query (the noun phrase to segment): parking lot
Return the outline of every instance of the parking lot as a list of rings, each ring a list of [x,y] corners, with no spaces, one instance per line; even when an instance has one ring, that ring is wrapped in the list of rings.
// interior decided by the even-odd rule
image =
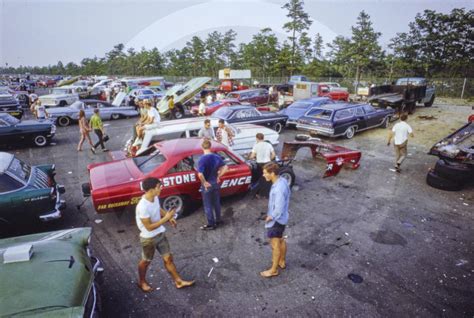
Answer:
[[[428,169],[434,165],[438,158],[426,154],[431,145],[465,123],[472,107],[435,105],[431,108],[420,108],[407,120],[414,129],[415,137],[409,144],[409,153],[401,174],[393,173],[393,147],[386,147],[386,129],[376,129],[358,134],[351,140],[338,139],[330,141],[362,152],[361,167],[356,170],[343,170],[335,177],[323,179],[324,164],[312,159],[308,151],[300,151],[293,164],[297,178],[290,205],[290,220],[286,231],[288,246],[288,267],[277,278],[262,279],[258,273],[269,266],[272,252],[265,239],[263,217],[267,207],[267,200],[239,196],[223,200],[223,226],[209,233],[198,229],[206,221],[200,204],[190,215],[178,220],[178,229],[166,228],[178,270],[185,279],[196,279],[196,286],[182,290],[176,289],[161,262],[156,257],[149,271],[149,280],[155,290],[145,295],[137,287],[137,263],[140,257],[138,233],[133,212],[97,215],[89,199],[79,211],[75,206],[82,202],[81,184],[88,181],[86,165],[110,159],[107,153],[90,154],[87,145],[82,153],[75,152],[79,136],[77,125],[58,129],[54,145],[44,148],[22,148],[12,150],[18,157],[31,164],[56,163],[58,182],[65,185],[67,208],[61,221],[41,226],[44,231],[83,226],[93,227],[92,248],[104,265],[103,281],[100,288],[105,317],[155,317],[165,313],[169,316],[270,316],[276,314],[284,316],[358,316],[363,317],[386,316],[472,316],[474,312],[473,293],[474,262],[473,217],[474,193],[472,186],[460,192],[444,192],[427,186],[425,180]],[[129,136],[135,119],[107,122],[105,129],[110,137],[108,149],[120,150]],[[298,131],[289,128],[280,137],[280,148],[284,140],[293,140]],[[434,119],[422,119],[423,114]]]

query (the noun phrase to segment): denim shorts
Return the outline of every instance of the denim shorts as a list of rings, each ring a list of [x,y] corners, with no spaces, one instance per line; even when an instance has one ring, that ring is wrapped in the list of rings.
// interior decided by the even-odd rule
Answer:
[[[285,229],[285,225],[283,225],[277,222],[275,222],[275,223],[272,227],[267,229],[267,237],[270,238],[282,238]]]

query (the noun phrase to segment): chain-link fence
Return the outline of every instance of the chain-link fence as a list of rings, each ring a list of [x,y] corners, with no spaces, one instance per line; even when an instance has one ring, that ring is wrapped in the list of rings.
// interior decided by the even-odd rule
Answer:
[[[453,78],[449,79],[443,78],[433,78],[428,80],[429,83],[435,86],[436,92],[436,96],[441,97],[459,98],[468,99],[474,99],[474,79],[470,78]],[[346,87],[351,94],[355,94],[355,80],[352,78],[328,77],[320,78],[310,78],[308,80],[316,82],[338,82],[342,87]],[[276,84],[287,83],[289,79],[288,77],[254,77],[249,80],[243,81],[251,85],[257,82],[260,84]],[[383,78],[362,78],[359,84],[359,87],[369,86],[372,84],[378,85],[391,83],[395,79]],[[175,83],[183,83],[191,79],[193,77],[177,76],[164,76],[166,81],[169,81]],[[213,85],[217,86],[219,82],[217,78],[213,78]]]

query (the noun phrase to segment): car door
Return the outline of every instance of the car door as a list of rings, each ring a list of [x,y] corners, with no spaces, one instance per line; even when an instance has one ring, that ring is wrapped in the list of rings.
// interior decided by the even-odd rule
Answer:
[[[384,118],[383,114],[381,112],[377,112],[373,106],[367,104],[362,106],[366,115],[367,124],[367,128],[373,127],[381,124]]]
[[[347,131],[345,130],[351,126],[357,125],[357,130],[361,129],[359,127],[359,120],[355,117],[354,116],[354,108],[347,108],[345,109],[341,109],[336,111],[334,115],[334,120],[335,126],[337,129],[337,131],[342,131],[340,132]]]
[[[183,194],[188,195],[191,197],[196,197],[197,193],[199,193],[199,189],[201,185],[196,168],[195,160],[193,156],[187,156],[178,161],[175,165],[168,170],[166,174],[162,177],[163,187],[164,187],[162,197],[164,197],[175,194]]]
[[[366,129],[367,127],[367,117],[364,111],[363,107],[358,107],[356,108],[355,109],[355,116],[357,120],[358,124],[359,130]]]
[[[100,102],[96,102],[98,103],[96,104],[100,111],[99,113],[102,120],[107,120],[111,119],[111,116],[113,111],[109,105]]]
[[[251,172],[249,166],[243,162],[240,161],[232,154],[228,151],[218,151],[216,154],[220,156],[228,167],[228,171],[222,176],[221,181],[221,195],[226,196],[248,191],[251,183]]]
[[[271,127],[272,126],[274,121],[264,116],[257,110],[252,108],[253,109],[247,109],[247,118],[246,123],[250,123],[264,126]]]

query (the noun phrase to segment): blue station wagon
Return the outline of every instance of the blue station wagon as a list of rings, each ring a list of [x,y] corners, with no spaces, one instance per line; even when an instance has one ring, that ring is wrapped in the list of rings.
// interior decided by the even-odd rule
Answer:
[[[377,109],[368,104],[334,103],[311,108],[308,112],[298,120],[297,129],[301,129],[316,134],[332,137],[344,136],[350,140],[357,132],[377,127],[381,127],[386,128],[395,112],[393,109]]]

